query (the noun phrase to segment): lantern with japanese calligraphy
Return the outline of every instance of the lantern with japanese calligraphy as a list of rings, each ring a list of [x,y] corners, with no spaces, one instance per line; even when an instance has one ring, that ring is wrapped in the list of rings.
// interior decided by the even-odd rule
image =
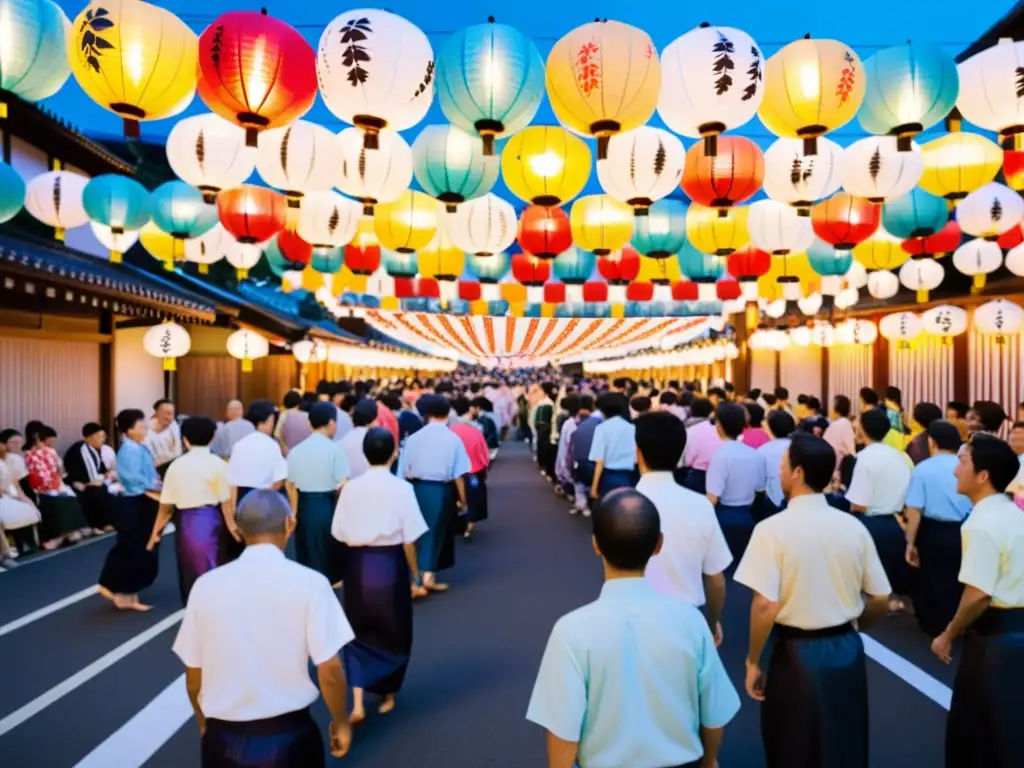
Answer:
[[[894,136],[872,136],[855,142],[848,146],[844,152],[842,182],[844,190],[855,197],[862,197],[879,204],[906,194],[914,188],[923,173],[924,163],[921,150],[915,146],[902,152],[898,147],[899,139]]]
[[[499,159],[485,155],[483,142],[478,136],[470,134],[457,127],[448,125],[430,125],[423,128],[412,145],[412,149],[415,178],[426,193],[446,204],[449,212],[454,212],[459,203],[480,197],[490,192],[498,178],[499,170]]]
[[[604,256],[625,246],[633,235],[634,223],[633,211],[629,206],[606,195],[587,195],[574,202],[570,211],[570,223],[573,241],[576,246],[597,256]]]
[[[139,0],[93,0],[75,19],[67,41],[67,58],[77,82],[93,101],[123,118],[125,135],[133,138],[139,136],[139,121],[157,120],[178,114],[188,106],[195,94],[197,65],[197,39],[195,33],[172,12]]]
[[[287,229],[283,229],[266,243],[263,252],[268,264],[273,272],[280,277],[287,271],[301,270],[310,263],[313,252],[313,246],[304,240],[296,233]],[[225,230],[221,230],[227,237],[231,237]]]
[[[253,361],[265,357],[269,354],[269,342],[265,337],[254,331],[242,329],[231,334],[227,339],[226,346],[229,355],[241,361],[241,372],[246,373],[253,371]]]
[[[976,238],[966,242],[957,248],[953,255],[953,265],[961,273],[973,278],[972,293],[978,293],[984,288],[987,275],[997,270],[1003,264],[1003,257],[1002,250],[996,241]]]
[[[454,213],[448,214],[448,230],[453,243],[467,253],[484,257],[500,253],[510,247],[515,240],[517,228],[516,213],[511,204],[496,195],[488,193],[482,197],[462,203]]]
[[[880,321],[878,329],[880,334],[889,341],[895,343],[897,350],[909,350],[911,341],[922,333],[924,329],[921,319],[914,313],[905,311],[885,316]]]
[[[750,240],[753,245],[774,255],[784,255],[795,252],[805,251],[815,239],[811,221],[806,217],[801,217],[793,207],[771,200],[759,200],[749,205],[748,225]]]
[[[520,215],[518,227],[518,243],[524,250],[541,259],[552,259],[572,245],[572,235],[569,217],[561,208],[536,205],[530,205],[524,209]]]
[[[378,205],[375,210],[374,230],[380,243],[384,248],[404,254],[414,252],[427,245],[433,238],[437,230],[438,214],[436,200],[422,192],[407,190],[394,201]]]
[[[835,326],[835,340],[837,344],[856,345],[870,345],[878,338],[878,328],[873,321],[862,319],[849,319],[843,321]]]
[[[724,216],[724,209],[747,200],[759,190],[764,177],[764,157],[759,147],[752,141],[743,136],[726,136],[718,137],[716,156],[706,154],[704,142],[695,143],[686,153],[686,163],[681,185],[682,189],[694,203],[722,210]]]
[[[590,277],[594,271],[596,260],[594,254],[578,247],[573,247],[556,257],[552,262],[553,275],[565,285],[565,301],[571,304],[583,303],[583,285]]]
[[[763,183],[764,192],[770,199],[795,207],[801,216],[809,216],[811,206],[817,201],[828,197],[838,191],[842,183],[843,151],[839,145],[826,138],[817,139],[815,154],[807,153],[804,142],[798,139],[783,139],[776,140],[764,154],[765,167]]]
[[[356,233],[361,214],[361,207],[355,202],[333,191],[321,191],[307,194],[304,198],[297,222],[297,234],[304,240],[317,248],[332,248],[346,245],[352,240]]]
[[[951,305],[939,305],[928,310],[922,314],[921,319],[924,332],[942,338],[945,345],[952,344],[952,338],[966,332],[968,325],[968,314],[964,309]]]
[[[163,360],[163,371],[176,371],[176,358],[187,355],[191,348],[191,339],[187,330],[176,323],[168,321],[151,327],[145,333],[143,339],[143,346],[146,352],[152,356]]]
[[[110,228],[112,235],[118,235],[128,231],[138,231],[150,220],[150,192],[135,180],[118,174],[104,174],[90,179],[83,189],[82,196],[83,207],[91,220]],[[110,260],[115,263],[121,262],[121,250],[110,249]]]
[[[1015,42],[1011,37],[999,38],[998,43],[975,54],[958,65],[961,88],[955,105],[964,119],[986,130],[998,133],[1006,149],[1022,149],[1020,136],[1024,131],[1024,104],[1021,100],[1020,81],[1021,60],[1024,56],[1024,43]]]
[[[3,30],[3,38],[0,44],[0,117],[6,117],[6,105],[3,94],[11,93],[28,102],[36,102],[56,94],[71,75],[67,57],[68,38],[73,37],[69,19],[57,3],[46,0],[1,0],[0,5],[0,26]]]
[[[918,182],[919,186],[926,191],[950,201],[951,206],[971,192],[993,181],[1002,165],[1003,155],[998,145],[984,137],[974,133],[959,132],[944,135],[921,146],[924,163],[924,171]]]
[[[996,299],[980,306],[975,309],[973,317],[973,326],[982,335],[995,337],[996,343],[1001,345],[1010,337],[1019,333],[1024,323],[1024,310],[1018,305],[1006,299]]]
[[[297,120],[288,126],[266,130],[259,133],[256,168],[264,183],[286,194],[289,209],[298,209],[304,195],[308,193],[327,193],[337,184],[343,157],[337,135],[315,123],[302,120]]]
[[[911,238],[923,238],[934,234],[942,228],[948,219],[947,203],[941,198],[916,187],[909,192],[886,202],[882,212],[882,225],[889,234],[901,240]]]
[[[996,182],[991,182],[967,195],[956,207],[956,219],[963,233],[967,235],[994,241],[1000,236],[1017,226],[1024,217],[1024,202],[1019,194],[1010,188]]]
[[[855,197],[847,193],[838,193],[827,200],[817,203],[812,210],[812,224],[815,235],[839,250],[849,251],[858,244],[868,239],[878,228],[881,216],[881,208],[864,198]]]
[[[937,288],[941,283],[945,274],[944,268],[935,260],[927,257],[913,257],[902,266],[899,271],[899,280],[902,285],[916,292],[917,303],[924,303],[928,301],[929,292]]]
[[[717,299],[716,282],[725,273],[726,261],[724,257],[703,253],[688,243],[678,252],[676,256],[681,274],[698,285],[698,301],[711,301]]]
[[[622,304],[626,298],[626,286],[638,277],[640,269],[640,254],[630,246],[625,247],[597,260],[597,267],[600,274],[607,281],[609,288],[608,301],[614,304]]]
[[[506,251],[485,256],[469,255],[466,261],[466,270],[482,284],[482,299],[488,301],[496,301],[501,298],[500,293],[499,283],[509,272],[511,260]]]
[[[528,252],[520,252],[512,256],[511,263],[511,271],[516,280],[526,287],[527,295],[527,301],[532,304],[538,304],[543,303],[544,284],[551,278],[551,260],[540,258]]]
[[[199,189],[208,203],[214,202],[220,190],[241,185],[248,180],[256,166],[257,149],[246,145],[245,129],[212,113],[206,113],[177,121],[169,133],[166,143],[166,155],[172,171],[183,181]]]
[[[342,154],[340,173],[336,186],[343,193],[363,203],[365,213],[372,214],[374,204],[395,202],[408,188],[413,178],[413,162],[412,149],[396,131],[383,130],[376,134],[377,149],[369,152],[364,146],[364,135],[358,128],[347,128],[337,135]]]
[[[580,194],[589,179],[592,162],[590,149],[584,141],[564,128],[556,126],[530,126],[513,136],[506,144],[501,154],[501,166],[502,178],[512,193],[526,202],[538,205],[551,206],[562,205]]]
[[[848,123],[857,113],[865,94],[865,77],[860,59],[850,47],[838,41],[814,39],[808,37],[789,43],[768,59],[765,68],[765,92],[758,113],[761,122],[776,136],[804,139],[806,154],[815,155],[817,138]]]
[[[686,223],[687,237],[690,243],[702,252],[721,256],[725,256],[746,245],[750,240],[748,225],[749,208],[740,206],[726,209],[716,209],[694,204],[689,207]]]
[[[26,195],[26,185],[20,174],[10,165],[0,160],[0,223],[4,223],[10,220],[19,213],[24,206]]]
[[[355,9],[343,12],[328,24],[319,41],[316,66],[321,95],[327,108],[339,119],[362,130],[366,149],[377,149],[377,134],[384,129],[403,131],[419,123],[425,116],[433,100],[435,67],[434,54],[427,36],[407,19],[385,10]]]
[[[835,297],[842,288],[842,279],[849,270],[853,260],[853,256],[849,250],[841,250],[822,240],[815,238],[807,251],[807,259],[811,267],[821,278],[821,292],[826,297]]]
[[[40,174],[29,181],[26,187],[25,198],[25,208],[35,219],[54,229],[54,238],[59,241],[64,241],[65,231],[85,224],[90,220],[83,204],[83,193],[89,179],[81,174],[60,170]]]
[[[608,138],[617,133],[639,127],[647,122],[657,108],[661,87],[661,65],[651,37],[643,30],[615,21],[597,20],[572,30],[554,44],[548,57],[546,68],[546,86],[552,108],[560,123],[578,133],[598,137],[598,160],[606,156]]]
[[[216,205],[208,204],[199,190],[181,181],[171,181],[163,184],[151,193],[150,204],[153,223],[162,231],[168,234],[176,241],[182,241],[200,236],[211,230],[218,222],[218,209]],[[179,246],[175,245],[175,255],[178,256]],[[180,247],[180,256],[184,255],[183,247]]]
[[[655,202],[649,209],[647,216],[637,218],[634,223],[634,229],[631,242],[638,252],[652,259],[666,259],[680,250],[686,244],[686,225],[688,206],[682,201],[675,199],[663,199]]]
[[[617,134],[609,139],[607,157],[597,162],[598,179],[604,192],[616,200],[630,204],[638,216],[645,215],[652,204],[672,192],[683,177],[684,165],[687,156],[680,141],[675,136],[664,130],[647,126],[641,127]]]

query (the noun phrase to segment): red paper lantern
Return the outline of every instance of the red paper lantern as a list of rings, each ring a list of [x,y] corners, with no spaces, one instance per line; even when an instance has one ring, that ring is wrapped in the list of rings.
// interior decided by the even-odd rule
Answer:
[[[286,218],[287,200],[284,196],[268,188],[251,185],[242,186],[220,191],[217,200],[218,212],[221,225],[241,243],[259,243],[268,240],[284,228]]]
[[[416,296],[420,298],[436,299],[440,299],[440,289],[437,279],[420,277],[416,279],[415,290]]]
[[[938,233],[922,238],[912,238],[903,241],[901,245],[904,251],[914,256],[925,255],[936,255],[948,253],[954,251],[960,246],[963,235],[958,223],[954,220],[950,220]],[[1013,234],[1019,228],[1015,228],[1002,237],[1008,237],[1007,242],[1012,241]],[[1004,239],[1000,238],[999,242],[1000,246],[1006,248],[1013,246],[1003,246]]]
[[[475,301],[480,300],[482,293],[481,283],[475,281],[459,281],[458,286],[459,298],[466,301]]]
[[[345,264],[355,275],[369,275],[376,271],[381,262],[381,249],[377,242],[360,244],[356,241],[353,242],[345,246],[344,255]]]
[[[842,192],[812,206],[811,213],[813,230],[818,237],[838,250],[848,251],[858,244],[868,239],[879,227],[882,207],[872,203],[865,198],[860,198]]]
[[[627,286],[626,297],[627,301],[634,301],[639,302],[652,301],[654,294],[654,285],[650,282],[632,282]]]
[[[607,283],[603,281],[589,281],[583,284],[583,301],[588,303],[607,302],[609,293]]]
[[[1019,191],[1024,189],[1024,151],[1018,150],[1005,150],[1004,155],[1003,172],[1007,186]]]
[[[416,291],[415,278],[409,277],[394,277],[395,295],[396,299],[411,299],[416,297]]]
[[[609,284],[618,286],[626,285],[636,278],[639,273],[641,263],[639,253],[633,248],[627,245],[622,249],[600,258],[597,261],[598,272],[602,275]]]
[[[518,282],[525,286],[540,286],[549,280],[551,275],[551,263],[527,252],[513,254],[511,262],[511,268],[513,276]]]
[[[1021,244],[1024,240],[1024,231],[1019,223],[997,238],[997,244],[1004,250],[1009,250]]]
[[[758,145],[749,139],[740,136],[724,135],[717,138],[717,153],[714,157],[706,154],[705,142],[697,142],[687,152],[681,188],[695,202],[705,206],[723,209],[742,202],[753,196],[761,188],[765,170],[763,153]]]
[[[739,283],[735,280],[719,279],[716,284],[718,298],[723,301],[732,301],[740,298],[742,292]]]
[[[739,279],[756,279],[768,273],[771,267],[771,257],[769,253],[749,245],[732,253],[727,256],[727,270],[732,277]]]
[[[197,93],[210,110],[246,129],[248,146],[256,146],[257,131],[288,125],[304,115],[313,105],[317,92],[315,53],[299,32],[287,23],[267,16],[265,10],[260,13],[248,11],[234,11],[222,14],[199,37]]]
[[[520,217],[518,228],[518,241],[523,250],[542,259],[552,259],[572,246],[572,237],[569,217],[562,208],[531,205],[524,209]]]
[[[566,286],[562,283],[555,283],[549,282],[544,285],[544,303],[564,303],[566,298]]]
[[[697,283],[690,281],[678,281],[672,284],[672,297],[674,301],[696,301],[699,297],[699,288]]]
[[[313,246],[305,241],[295,232],[283,228],[277,235],[277,245],[282,254],[289,263],[297,265],[306,265],[310,262],[313,251]]]

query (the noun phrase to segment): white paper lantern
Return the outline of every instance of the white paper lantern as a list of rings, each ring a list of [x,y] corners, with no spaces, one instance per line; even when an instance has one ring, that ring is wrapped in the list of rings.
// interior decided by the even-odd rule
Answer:
[[[257,152],[256,148],[247,146],[245,129],[212,113],[208,113],[182,119],[175,123],[166,139],[166,151],[168,162],[173,172],[183,181],[201,190],[207,202],[213,203],[220,190],[242,185],[249,179],[255,167]]]
[[[296,270],[286,270],[281,277],[282,283],[282,289],[287,293],[301,289],[303,281],[303,272]]]
[[[835,329],[829,322],[815,322],[811,328],[811,340],[816,346],[829,347],[835,343]]]
[[[860,262],[856,260],[852,262],[850,267],[843,279],[848,288],[857,289],[865,287],[868,281],[868,275],[866,267]]]
[[[299,211],[297,233],[301,239],[315,247],[338,247],[348,244],[355,237],[362,213],[360,205],[334,191],[309,193],[304,199],[302,207]]]
[[[898,293],[900,286],[900,278],[893,272],[886,270],[878,270],[868,273],[866,283],[869,294],[875,299],[884,300],[891,298]]]
[[[427,113],[434,95],[434,54],[427,36],[407,19],[387,11],[374,9],[355,9],[343,12],[330,22],[320,37],[317,55],[317,70],[320,92],[326,106],[335,116],[365,132],[365,143],[368,149],[377,148],[376,135],[383,129],[403,131],[419,123]]]
[[[895,136],[871,136],[852,143],[844,150],[842,184],[845,191],[854,196],[866,198],[872,202],[883,203],[909,193],[916,185],[923,174],[924,160],[919,146],[913,145],[909,151],[900,151],[898,147],[899,138]]]
[[[765,329],[758,329],[751,334],[748,340],[748,347],[755,350],[760,349],[771,349],[769,331]]]
[[[883,317],[879,324],[878,331],[886,339],[897,344],[897,348],[902,350],[909,349],[910,342],[923,332],[923,323],[915,313],[903,311]]]
[[[253,331],[246,329],[240,329],[229,336],[226,343],[228,353],[233,357],[241,361],[241,369],[244,374],[253,371],[253,360],[265,357],[269,354],[269,342],[265,337]]]
[[[976,238],[959,246],[953,255],[953,264],[958,271],[973,278],[972,292],[977,293],[984,287],[987,275],[1001,267],[1003,260],[1002,251],[997,242]]]
[[[366,286],[366,293],[372,296],[381,297],[394,296],[395,292],[395,280],[387,273],[382,265],[377,270],[367,277]]]
[[[810,208],[815,202],[830,196],[840,188],[842,180],[843,150],[837,143],[820,136],[817,140],[817,154],[807,155],[803,139],[781,138],[772,143],[765,153],[765,175],[763,188],[767,196],[775,201],[796,207],[803,216],[810,216]]]
[[[305,194],[329,191],[337,184],[343,158],[338,136],[331,131],[315,123],[299,120],[287,126],[259,132],[256,168],[263,181],[268,185],[285,193],[292,208],[299,207],[299,201]]]
[[[840,310],[846,310],[851,308],[856,305],[860,298],[858,289],[852,288],[843,288],[834,298],[834,306]]]
[[[152,356],[163,360],[163,370],[168,371],[176,371],[176,359],[185,355],[190,351],[191,345],[190,335],[185,328],[173,322],[168,321],[152,327],[147,330],[143,338],[143,345],[146,352]]]
[[[372,214],[373,204],[395,201],[409,187],[413,176],[413,158],[411,148],[399,134],[393,131],[382,131],[377,135],[378,145],[376,150],[368,150],[364,147],[363,134],[357,128],[348,128],[337,135],[341,153],[341,169],[336,186],[341,192],[363,203],[367,213]]]
[[[773,319],[781,318],[786,312],[786,299],[779,299],[772,302],[766,303],[763,309],[766,316]]]
[[[744,125],[756,114],[764,95],[764,56],[755,42],[747,33],[734,28],[703,25],[684,34],[669,44],[661,53],[662,80],[658,111],[665,124],[676,133],[695,138],[715,135]],[[715,155],[712,139],[705,154]]]
[[[958,65],[960,88],[956,106],[965,120],[984,129],[1006,135],[1014,135],[1014,148],[1020,148],[1018,137],[1024,128],[1024,103],[1020,96],[1020,69],[1024,56],[1024,42],[1014,42],[1011,38],[1001,38],[998,43],[972,56]]]
[[[860,319],[847,319],[835,326],[835,341],[839,344],[871,345],[878,337],[878,328],[872,321]]]
[[[1014,275],[1020,277],[1024,277],[1024,242],[1011,249],[1006,255],[1004,263],[1007,269]]]
[[[967,235],[981,238],[994,239],[1016,227],[1024,216],[1024,202],[1019,193],[1002,184],[991,182],[968,194],[956,207],[956,218],[961,230]]]
[[[447,215],[448,234],[452,243],[461,250],[477,256],[488,256],[500,253],[510,247],[515,239],[517,231],[517,219],[515,210],[511,204],[495,195],[490,193],[482,197],[463,203],[455,212]]]
[[[806,315],[815,315],[821,308],[823,301],[822,295],[818,293],[813,293],[797,300],[797,304],[801,312]]]
[[[1019,305],[1005,299],[998,299],[986,303],[976,308],[974,314],[974,326],[978,332],[984,335],[994,337],[998,344],[1004,343],[1006,338],[1019,333],[1024,322],[1024,312]]]
[[[949,344],[952,338],[966,332],[968,325],[968,314],[964,309],[951,305],[940,305],[928,310],[922,314],[921,319],[924,332],[944,339],[944,343]]]
[[[916,292],[917,303],[925,303],[928,299],[929,292],[937,288],[941,283],[944,277],[945,271],[941,264],[929,257],[923,258],[913,258],[905,263],[899,270],[899,279],[902,285]]]
[[[790,339],[788,334],[784,331],[780,329],[776,329],[768,332],[769,334],[769,348],[773,349],[778,352],[782,352],[790,346]]]
[[[230,265],[235,268],[238,281],[247,279],[249,271],[259,262],[267,243],[243,243],[234,241],[227,244],[224,256]]]
[[[120,263],[122,255],[138,241],[140,232],[133,230],[123,230],[115,233],[112,228],[91,220],[89,224],[94,236],[110,253],[110,259],[112,263]]]
[[[213,228],[200,237],[184,240],[184,252],[186,261],[197,264],[199,274],[207,274],[211,265],[223,259],[236,243],[235,238],[218,222]]]
[[[808,347],[812,342],[812,331],[806,326],[798,326],[798,327],[790,329],[789,333],[790,341],[793,345],[800,347]]]
[[[290,345],[294,357],[303,366],[307,365],[311,362],[321,363],[327,360],[328,354],[327,347],[321,342],[308,339],[304,339]]]
[[[25,202],[25,208],[32,216],[44,224],[54,228],[54,236],[56,240],[63,241],[66,230],[86,224],[90,220],[83,206],[82,194],[89,179],[82,175],[68,171],[51,171],[35,177],[27,184]]]
[[[606,158],[597,160],[597,175],[602,188],[610,197],[630,205],[640,214],[645,213],[651,204],[674,191],[681,181],[686,157],[682,142],[672,134],[664,130],[648,126],[642,126],[636,129],[616,134],[609,138]]]
[[[749,205],[748,226],[751,242],[758,248],[776,256],[781,256],[802,252],[811,246],[815,237],[810,218],[798,215],[796,208],[774,200],[759,200]]]

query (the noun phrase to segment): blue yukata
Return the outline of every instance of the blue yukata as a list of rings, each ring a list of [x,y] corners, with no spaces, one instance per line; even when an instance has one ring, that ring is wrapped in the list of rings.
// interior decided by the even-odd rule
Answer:
[[[752,508],[757,492],[766,488],[764,458],[753,448],[735,440],[723,440],[721,446],[716,450],[709,463],[706,478],[706,493],[717,497],[716,510],[720,524],[735,561],[739,561],[745,550],[754,526]]]
[[[634,487],[638,479],[636,468],[636,456],[635,425],[620,416],[615,416],[597,425],[594,431],[588,459],[593,462],[603,461],[603,468],[598,490],[601,497],[613,490],[624,487]]]

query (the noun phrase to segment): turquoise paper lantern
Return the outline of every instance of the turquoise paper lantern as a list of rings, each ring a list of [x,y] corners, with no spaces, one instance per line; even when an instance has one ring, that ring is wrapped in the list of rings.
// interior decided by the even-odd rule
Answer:
[[[823,277],[841,277],[846,275],[852,265],[853,257],[850,251],[838,250],[831,245],[816,237],[815,240],[807,250],[808,261],[814,272]]]
[[[67,39],[70,29],[70,21],[59,6],[49,0],[0,0],[0,23],[4,31],[0,45],[0,90],[12,93],[29,102],[39,101],[57,93],[71,75],[67,54]],[[6,113],[6,104],[0,110]]]
[[[421,131],[412,146],[414,175],[418,183],[426,193],[446,204],[449,211],[454,211],[458,203],[480,197],[490,192],[498,178],[500,166],[498,158],[485,156],[483,144],[480,138],[454,126],[446,125],[429,125]]]
[[[723,276],[726,270],[726,257],[703,253],[687,242],[675,255],[682,275],[692,281],[713,283]]]
[[[388,275],[394,278],[412,278],[416,276],[418,271],[418,259],[416,253],[401,253],[387,249],[381,248],[381,255],[382,263]]]
[[[466,269],[469,274],[483,284],[494,284],[500,282],[509,272],[511,260],[507,252],[485,256],[469,255],[466,262]]]
[[[180,181],[170,181],[162,185],[152,192],[150,199],[151,212],[153,223],[161,230],[177,239],[188,239],[198,237],[206,233],[218,223],[219,219],[217,206],[206,203],[201,192],[196,188]]]
[[[280,278],[288,271],[301,271],[307,265],[290,261],[281,249],[277,241],[277,235],[264,244],[263,254],[272,273]]]
[[[938,232],[946,225],[949,216],[947,202],[942,198],[915,187],[912,191],[884,204],[882,214],[882,228],[895,237],[902,239],[927,237]]]
[[[26,193],[26,185],[20,174],[7,163],[0,162],[0,223],[7,222],[13,218],[20,212],[24,205]]]
[[[92,178],[86,185],[82,194],[83,207],[91,220],[109,227],[115,235],[127,231],[138,231],[150,220],[150,193],[142,184],[126,176],[115,174],[105,174]]]
[[[485,155],[494,155],[494,138],[512,135],[529,125],[539,108],[545,89],[545,65],[538,49],[530,39],[514,28],[492,22],[456,31],[443,43],[436,57],[436,77],[438,98],[443,113],[452,124],[483,138]]]
[[[556,278],[569,285],[581,285],[589,279],[596,266],[596,256],[591,252],[572,246],[555,258],[552,262],[553,273]]]
[[[640,253],[651,258],[660,259],[666,258],[681,251],[687,243],[686,222],[688,208],[687,204],[679,200],[669,199],[662,199],[653,203],[648,210],[648,216],[637,216],[634,222],[634,233],[631,241],[634,248]]]
[[[959,89],[959,81],[957,67],[952,57],[937,46],[919,43],[909,43],[880,50],[864,62],[864,75],[866,79],[865,97],[858,113],[858,120],[865,131],[878,135],[895,135],[900,137],[900,150],[910,151],[912,137],[943,120],[955,106]]]
[[[344,264],[344,247],[314,247],[310,261],[310,267],[317,272],[324,274],[335,274],[341,271]]]

